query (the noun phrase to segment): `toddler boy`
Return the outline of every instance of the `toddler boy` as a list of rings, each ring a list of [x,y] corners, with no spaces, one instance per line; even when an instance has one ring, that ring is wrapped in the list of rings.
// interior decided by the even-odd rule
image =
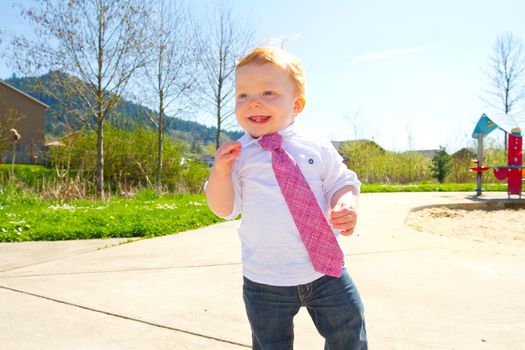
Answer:
[[[284,50],[273,48],[257,48],[240,60],[236,67],[236,116],[239,124],[246,132],[238,141],[225,143],[216,151],[215,160],[206,189],[207,204],[215,214],[226,219],[232,219],[243,213],[239,231],[242,247],[243,273],[244,278],[243,297],[252,332],[253,349],[293,349],[293,319],[302,305],[306,307],[318,331],[325,339],[325,350],[367,349],[363,306],[358,291],[343,265],[343,254],[337,242],[337,233],[350,236],[355,228],[360,184],[355,173],[347,169],[338,153],[329,141],[305,136],[295,128],[295,119],[305,106],[303,69],[300,62]]]

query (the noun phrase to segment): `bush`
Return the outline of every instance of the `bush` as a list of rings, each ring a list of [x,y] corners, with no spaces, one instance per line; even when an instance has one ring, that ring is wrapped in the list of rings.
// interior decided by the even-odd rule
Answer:
[[[347,166],[358,174],[358,176],[362,182],[371,183],[397,183],[401,184],[429,180],[431,179],[428,167],[430,160],[423,155],[417,152],[409,152],[399,153],[386,151],[373,142],[369,141],[356,141],[346,143],[341,146],[340,152],[343,158],[347,159]]]
[[[434,177],[439,183],[443,183],[445,179],[449,174],[451,170],[450,157],[443,146],[440,146],[440,150],[435,154],[432,160],[430,168],[433,179]]]
[[[473,181],[474,179],[473,173],[469,169],[474,165],[471,160],[476,159],[476,154],[469,149],[463,148],[451,156],[450,163],[451,167],[451,171],[447,179],[448,182],[461,183],[465,183]]]
[[[210,172],[208,165],[202,162],[198,161],[194,159],[188,159],[185,163],[184,170],[182,176],[182,180],[183,188],[184,192],[193,193],[202,193],[204,183],[208,177]]]
[[[129,130],[118,129],[106,124],[104,136],[104,173],[106,186],[109,192],[127,193],[132,188],[142,188],[154,185],[157,174],[157,152],[158,136],[156,131],[150,129],[134,127]],[[163,142],[163,165],[162,182],[165,190],[179,192],[200,192],[203,183],[208,175],[208,168],[194,160],[188,161],[182,156],[188,152],[183,142],[172,140],[166,137]],[[71,177],[77,177],[95,184],[96,152],[96,134],[93,130],[86,133],[78,133],[64,140],[65,146],[52,149],[49,155],[50,164],[57,169],[57,174],[66,174]]]

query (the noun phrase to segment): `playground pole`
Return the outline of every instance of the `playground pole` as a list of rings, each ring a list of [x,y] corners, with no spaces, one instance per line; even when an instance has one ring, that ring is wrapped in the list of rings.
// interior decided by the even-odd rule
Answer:
[[[478,154],[478,162],[477,166],[481,169],[483,162],[483,140],[484,134],[480,132],[479,134],[478,132],[478,140],[477,144],[478,148],[477,152]],[[477,196],[481,196],[482,192],[482,173],[483,172],[479,171],[476,174],[476,180],[477,184],[476,193]]]

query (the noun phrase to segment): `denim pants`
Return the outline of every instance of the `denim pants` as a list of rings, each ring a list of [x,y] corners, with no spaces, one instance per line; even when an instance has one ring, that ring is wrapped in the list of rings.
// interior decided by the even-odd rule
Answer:
[[[243,296],[248,318],[251,326],[253,349],[258,350],[283,350],[293,349],[293,319],[302,305],[306,307],[318,331],[325,339],[325,350],[367,350],[367,344],[363,305],[357,289],[344,267],[341,278],[324,276],[308,284],[290,287],[279,287],[256,283],[244,277]]]

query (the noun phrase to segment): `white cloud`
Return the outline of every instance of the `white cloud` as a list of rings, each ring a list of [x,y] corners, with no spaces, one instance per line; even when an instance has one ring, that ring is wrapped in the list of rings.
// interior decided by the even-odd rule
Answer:
[[[373,61],[384,60],[392,57],[408,55],[423,52],[429,51],[431,47],[417,47],[415,48],[403,48],[395,49],[377,53],[373,53],[359,56],[353,58],[353,61]]]

